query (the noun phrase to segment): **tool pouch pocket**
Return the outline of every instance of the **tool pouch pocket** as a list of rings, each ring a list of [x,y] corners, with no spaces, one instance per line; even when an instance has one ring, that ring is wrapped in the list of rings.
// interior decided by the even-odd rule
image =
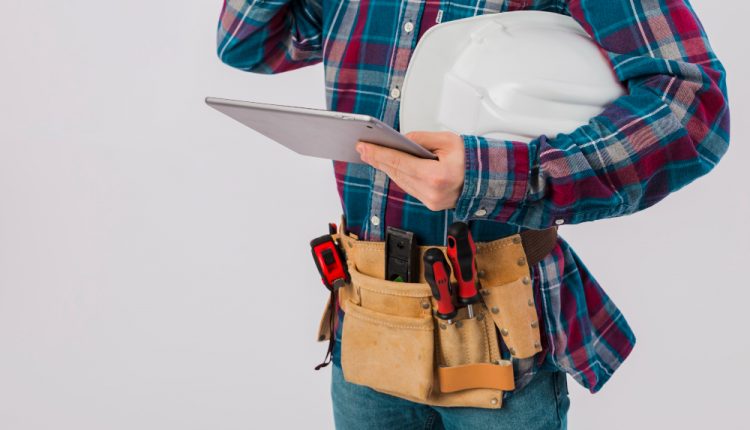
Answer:
[[[541,350],[540,334],[531,281],[527,275],[510,282],[483,287],[483,299],[489,312],[513,358],[521,359],[531,357]]]
[[[482,363],[494,363],[500,360],[499,347],[495,331],[494,324],[491,319],[486,317],[486,313],[482,304],[478,303],[474,307],[476,316],[470,319],[466,318],[466,308],[460,309],[457,319],[453,324],[448,324],[442,321],[438,322],[438,367],[451,367],[469,364]]]
[[[435,330],[431,310],[429,286],[425,284],[386,281],[363,274],[350,264],[351,283],[345,287],[340,299],[345,312],[341,344],[341,362],[344,378],[349,382],[370,387],[378,391],[421,402],[427,402],[434,385]]]
[[[512,368],[510,361],[500,359],[500,350],[494,323],[483,303],[474,304],[475,318],[467,319],[467,308],[461,308],[452,325],[436,318],[432,313],[436,306],[428,283],[393,282],[366,275],[350,264],[351,283],[340,290],[340,301],[345,313],[342,332],[341,363],[344,377],[347,381],[416,402],[435,405],[492,408],[500,408],[503,389],[513,389]]]

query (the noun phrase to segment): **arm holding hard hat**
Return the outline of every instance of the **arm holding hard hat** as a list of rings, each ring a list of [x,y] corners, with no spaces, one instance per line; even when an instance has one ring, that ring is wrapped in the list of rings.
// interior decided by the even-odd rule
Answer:
[[[408,133],[408,137],[436,153],[440,161],[422,160],[400,152],[364,143],[360,143],[362,160],[386,172],[398,185],[433,210],[455,208],[457,219],[486,219],[540,229],[563,223],[576,223],[630,214],[650,206],[711,170],[727,150],[729,139],[729,116],[725,70],[710,47],[705,31],[692,9],[686,2],[672,0],[624,1],[569,0],[568,5],[571,14],[601,48],[627,91],[586,124],[569,133],[540,137],[524,142],[448,132],[428,132]]]

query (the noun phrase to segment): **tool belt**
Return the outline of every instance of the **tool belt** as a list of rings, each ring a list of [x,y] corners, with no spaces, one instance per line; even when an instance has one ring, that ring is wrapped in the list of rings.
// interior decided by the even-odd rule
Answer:
[[[435,317],[437,303],[421,270],[419,282],[397,282],[384,279],[384,242],[363,241],[346,231],[343,215],[340,226],[332,236],[345,256],[350,279],[338,289],[338,304],[344,311],[341,345],[341,362],[344,378],[349,382],[370,387],[378,391],[420,403],[439,406],[458,406],[496,409],[502,407],[502,392],[515,389],[512,360],[532,357],[542,349],[530,268],[546,256],[556,245],[558,229],[530,230],[492,241],[476,243],[476,261],[482,301],[473,306],[474,318],[468,318],[466,307],[460,308],[451,325]],[[321,320],[318,333],[318,340],[330,340],[333,307],[330,302]],[[498,332],[511,354],[511,360],[502,358]],[[446,246],[419,246],[419,262],[427,249],[436,247],[445,253]]]

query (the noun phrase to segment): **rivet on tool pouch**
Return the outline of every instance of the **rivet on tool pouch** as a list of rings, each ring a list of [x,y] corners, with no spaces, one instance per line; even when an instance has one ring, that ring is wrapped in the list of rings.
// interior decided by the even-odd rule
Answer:
[[[430,405],[501,408],[503,391],[515,389],[511,359],[502,359],[496,327],[506,335],[503,339],[515,358],[529,357],[540,351],[539,331],[528,264],[535,264],[555,246],[556,231],[525,232],[493,241],[475,243],[474,259],[461,258],[461,244],[456,251],[457,260],[451,271],[449,246],[417,247],[415,260],[431,262],[433,267],[424,266],[409,283],[386,280],[386,242],[362,241],[347,232],[343,216],[338,232],[331,236],[345,255],[350,281],[343,283],[337,299],[345,313],[342,330],[341,357],[342,370],[347,381],[410,400]],[[474,292],[481,291],[470,303],[459,299],[472,297],[468,283],[462,297],[456,274],[470,273],[465,279],[473,278]],[[536,250],[536,254],[527,256],[524,251],[525,244]],[[483,272],[480,290],[477,276],[478,272]],[[465,241],[469,248],[471,257],[471,242]],[[468,304],[474,317],[469,317]],[[456,271],[463,261],[465,267]],[[522,256],[525,264],[518,265]],[[466,228],[467,239],[472,239]]]

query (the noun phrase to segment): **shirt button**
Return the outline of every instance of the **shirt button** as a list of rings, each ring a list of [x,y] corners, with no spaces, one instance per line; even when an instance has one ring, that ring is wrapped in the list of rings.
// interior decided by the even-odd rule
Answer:
[[[475,215],[479,217],[485,216],[487,213],[487,211],[483,208],[481,208],[475,212]]]
[[[370,220],[372,224],[372,225],[377,226],[380,224],[380,220],[378,216],[372,216]]]
[[[406,33],[408,33],[412,32],[414,28],[414,24],[410,21],[409,21],[405,23],[403,28]]]
[[[390,96],[394,99],[398,99],[400,96],[400,92],[399,88],[395,87],[393,88],[392,88],[390,92]]]

